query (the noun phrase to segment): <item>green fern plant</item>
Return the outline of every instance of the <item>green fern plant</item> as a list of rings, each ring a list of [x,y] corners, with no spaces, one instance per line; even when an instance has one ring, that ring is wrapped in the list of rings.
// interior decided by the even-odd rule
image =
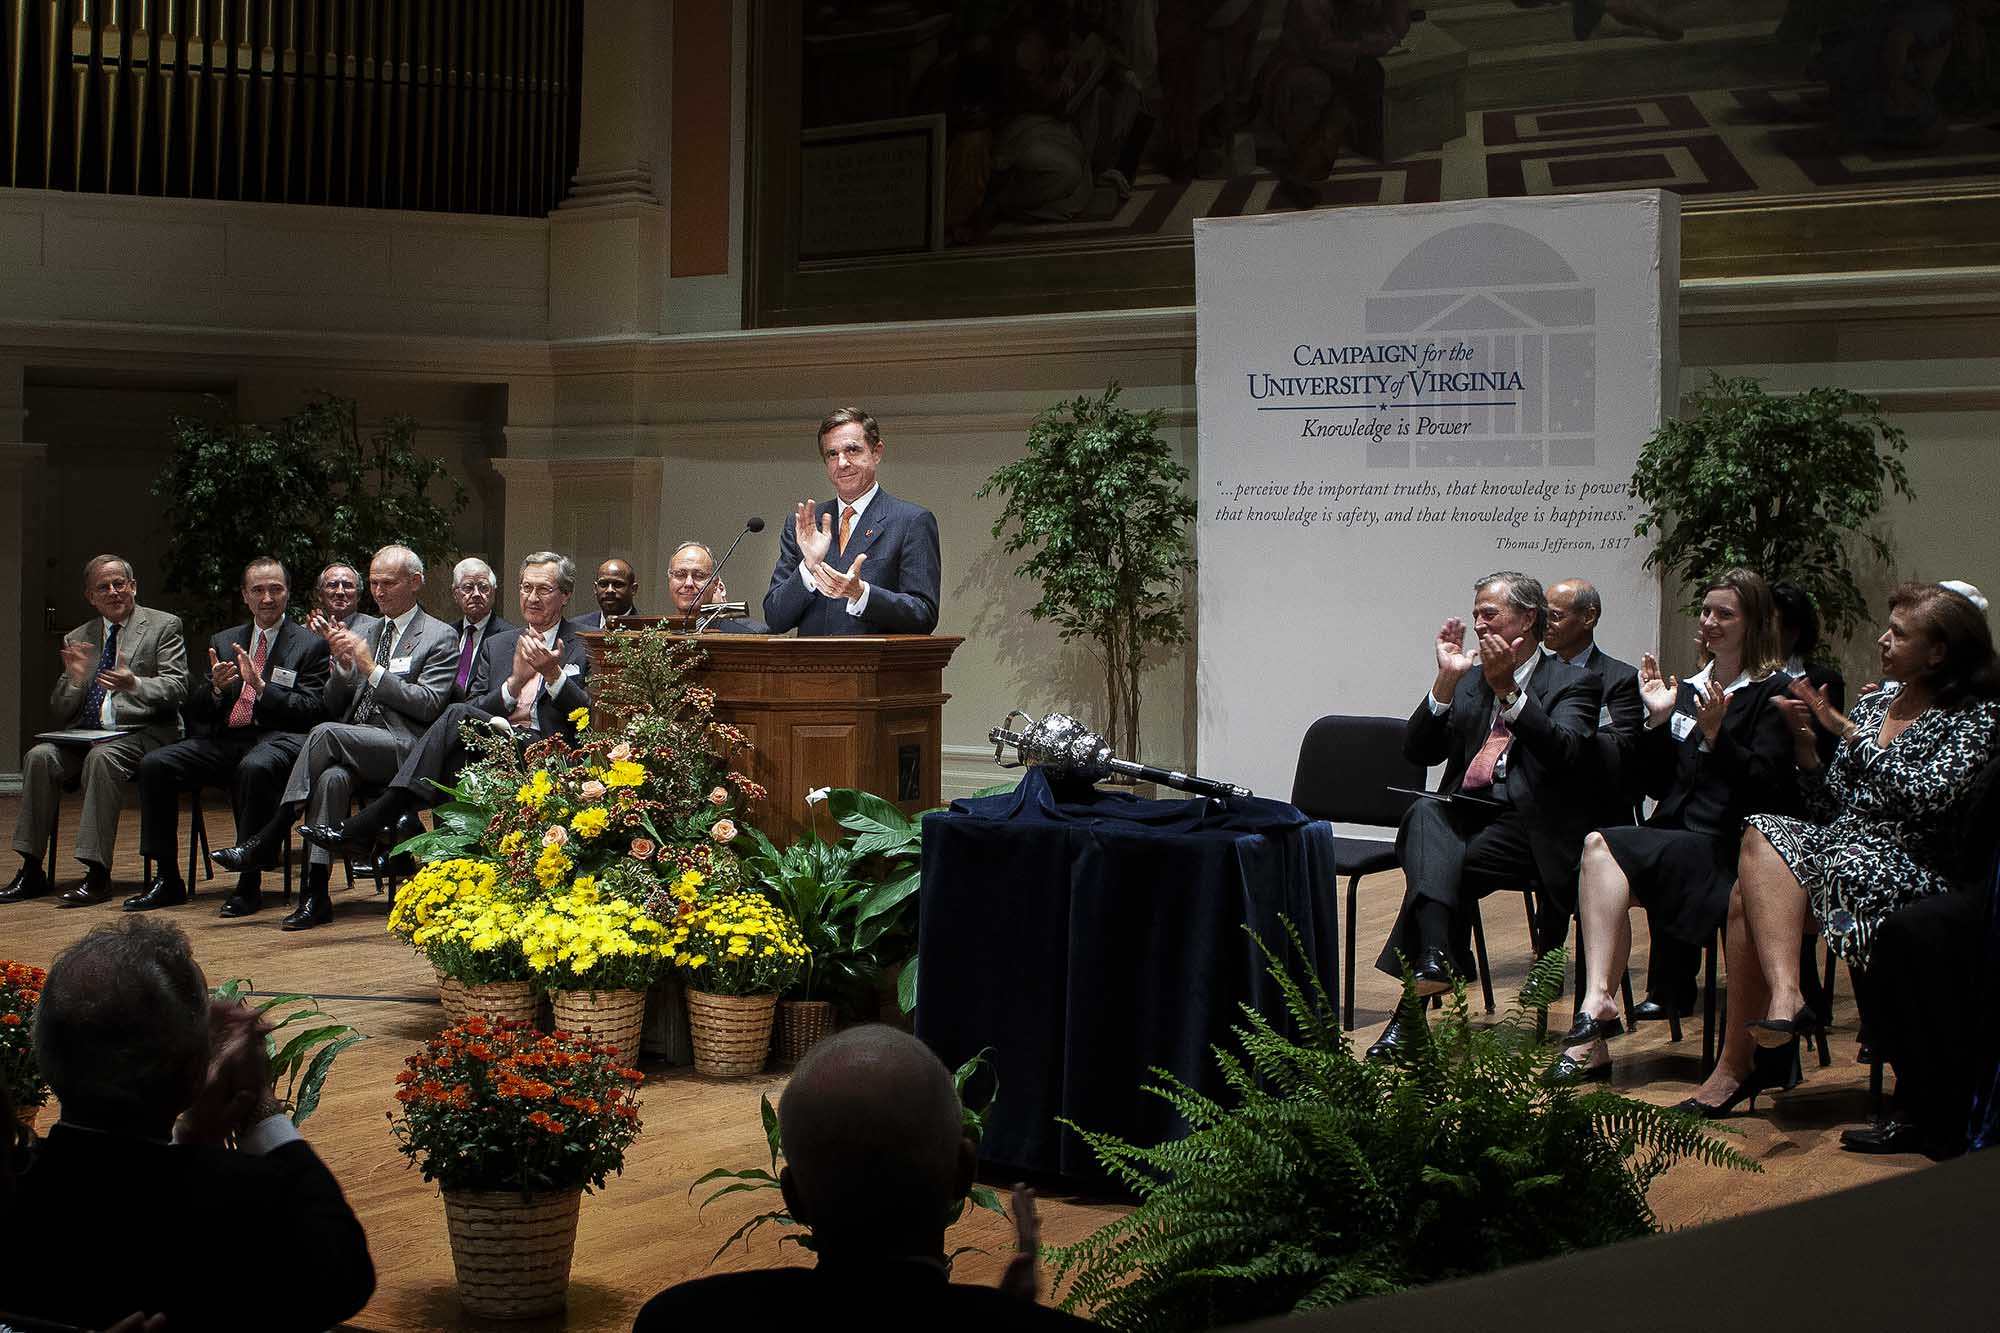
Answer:
[[[1419,1036],[1397,1063],[1361,1061],[1338,1023],[1338,1010],[1309,970],[1307,989],[1261,938],[1256,939],[1285,1003],[1281,1027],[1247,1004],[1236,1032],[1241,1054],[1215,1048],[1230,1104],[1206,1097],[1164,1071],[1146,1092],[1166,1100],[1191,1129],[1186,1137],[1152,1148],[1076,1127],[1106,1171],[1141,1201],[1132,1212],[1073,1245],[1043,1250],[1066,1310],[1083,1311],[1108,1329],[1197,1330],[1330,1305],[1651,1233],[1659,1226],[1646,1198],[1651,1181],[1682,1159],[1758,1172],[1758,1164],[1709,1135],[1696,1118],[1599,1089],[1545,1081],[1554,1051],[1537,1036],[1534,1013],[1556,999],[1567,962],[1561,949],[1536,963],[1515,1005],[1494,1026],[1474,1026],[1462,984],[1434,1028]],[[1299,936],[1287,921],[1294,956],[1303,956]]]
[[[343,1051],[367,1038],[353,1026],[332,1021],[312,995],[284,993],[256,999],[252,1007],[273,1029],[264,1037],[273,1087],[295,1125],[302,1125],[315,1111],[334,1062]],[[217,1001],[250,1003],[256,995],[249,980],[231,979],[211,988],[211,997]]]

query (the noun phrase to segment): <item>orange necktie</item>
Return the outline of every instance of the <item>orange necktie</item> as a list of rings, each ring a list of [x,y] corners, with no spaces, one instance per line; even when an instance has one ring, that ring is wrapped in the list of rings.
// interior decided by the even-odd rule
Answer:
[[[852,522],[855,516],[855,509],[850,505],[843,508],[839,534],[839,552],[843,554],[848,543]]]

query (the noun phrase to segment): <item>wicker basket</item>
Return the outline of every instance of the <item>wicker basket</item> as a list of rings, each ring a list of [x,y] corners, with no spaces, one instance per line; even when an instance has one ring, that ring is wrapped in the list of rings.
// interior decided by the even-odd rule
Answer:
[[[31,1106],[17,1108],[15,1113],[18,1121],[25,1129],[32,1133],[35,1128],[39,1112],[39,1108]]]
[[[776,1059],[787,1064],[799,1062],[815,1044],[833,1034],[835,1014],[831,1001],[781,1001],[777,1007],[774,1044]]]
[[[537,1016],[540,1000],[531,983],[526,981],[499,982],[469,985],[440,981],[440,995],[450,1021],[455,1023],[477,1015],[492,1021],[507,1019],[533,1022]],[[447,984],[456,990],[455,998],[446,992]]]
[[[436,970],[439,999],[448,1024],[456,1024],[465,1017],[464,987],[461,983],[441,970]]]
[[[582,1195],[582,1189],[526,1194],[510,1191],[443,1191],[458,1293],[467,1313],[493,1319],[535,1318],[560,1312],[565,1305]]]
[[[776,995],[746,996],[721,996],[689,989],[687,999],[696,1073],[712,1077],[742,1077],[762,1073],[769,1054],[776,1001]]]
[[[556,991],[551,994],[555,1028],[577,1034],[588,1033],[597,1041],[611,1046],[630,1061],[637,1061],[645,1014],[646,990],[607,990],[603,991]]]

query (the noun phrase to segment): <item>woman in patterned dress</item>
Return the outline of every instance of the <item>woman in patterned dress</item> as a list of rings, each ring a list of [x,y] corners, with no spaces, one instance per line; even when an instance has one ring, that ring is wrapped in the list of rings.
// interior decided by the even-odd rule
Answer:
[[[1865,969],[1876,927],[1897,908],[1947,890],[1954,833],[1974,779],[2000,750],[2000,670],[1986,618],[1965,595],[1934,584],[1909,583],[1891,593],[1888,627],[1878,642],[1885,687],[1860,698],[1851,716],[1843,716],[1806,682],[1795,682],[1783,705],[1791,724],[1801,797],[1810,819],[1753,814],[1744,835],[1728,928],[1729,1025],[1717,1067],[1683,1107],[1714,1118],[1766,1088],[1787,1088],[1797,1081],[1798,1036],[1819,1026],[1801,994],[1799,970],[1807,913],[1838,956]],[[1814,719],[1842,738],[1831,763],[1822,766],[1814,740]]]

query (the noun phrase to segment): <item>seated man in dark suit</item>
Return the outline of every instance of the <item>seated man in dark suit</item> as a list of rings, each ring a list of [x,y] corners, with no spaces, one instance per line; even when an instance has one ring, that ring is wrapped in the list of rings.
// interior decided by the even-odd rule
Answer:
[[[974,1183],[977,1145],[965,1135],[960,1103],[949,1072],[931,1051],[913,1037],[882,1024],[850,1028],[816,1045],[798,1066],[780,1100],[779,1123],[786,1162],[780,1178],[785,1205],[814,1235],[818,1266],[711,1275],[670,1287],[646,1303],[633,1323],[633,1333],[680,1333],[688,1329],[724,1327],[740,1333],[790,1333],[830,1310],[851,1310],[870,1328],[893,1329],[1089,1328],[1086,1322],[1037,1304],[1033,1195],[1016,1190],[1015,1221],[1023,1243],[998,1289],[950,1283],[944,1243],[947,1220]]]
[[[0,1278],[0,1310],[80,1326],[104,1329],[135,1312],[164,1315],[169,1329],[324,1330],[359,1312],[376,1284],[365,1234],[333,1177],[273,1098],[262,1024],[242,1003],[211,1005],[205,980],[180,930],[144,917],[93,930],[60,954],[49,970],[32,1033],[36,1062],[60,1101],[62,1115],[20,1173]],[[282,1239],[282,1260],[238,1263],[221,1257],[231,1245],[243,1246],[249,1229]]]
[[[675,617],[696,617],[709,608],[728,601],[727,587],[721,579],[715,577],[715,557],[707,544],[688,540],[674,550],[669,563],[669,591]],[[708,623],[706,633],[763,634],[769,632],[769,627],[756,620],[717,617]]]
[[[929,634],[937,627],[940,583],[939,536],[934,515],[881,489],[876,476],[884,448],[876,421],[858,408],[840,407],[820,423],[817,445],[837,499],[818,503],[800,502],[791,525],[780,523],[780,552],[762,610],[773,634],[796,628],[800,637],[832,635]]]
[[[334,561],[323,568],[316,581],[313,608],[325,625],[351,628],[362,615],[360,609],[361,575],[352,565]]]
[[[405,817],[440,800],[439,783],[451,783],[472,755],[461,735],[461,724],[500,721],[524,738],[557,735],[574,742],[577,729],[569,714],[588,705],[589,652],[578,623],[562,618],[576,581],[573,560],[551,551],[529,553],[520,568],[520,608],[527,625],[489,639],[473,675],[469,700],[447,707],[405,757],[384,793],[341,824],[309,824],[301,827],[301,837],[319,849],[351,855],[371,851],[383,840],[396,840],[422,830]]]
[[[1444,623],[1435,642],[1437,677],[1407,723],[1404,754],[1413,764],[1446,766],[1437,790],[1448,799],[1417,799],[1407,811],[1397,837],[1407,890],[1394,928],[1377,961],[1377,969],[1400,979],[1406,966],[1414,973],[1418,1001],[1447,990],[1473,971],[1467,898],[1536,885],[1573,903],[1581,848],[1595,813],[1591,753],[1604,691],[1599,677],[1539,651],[1547,626],[1547,599],[1537,579],[1507,570],[1478,581],[1473,612],[1477,650],[1464,651],[1465,622],[1453,616]],[[1404,1044],[1424,1014],[1400,1006],[1369,1056],[1388,1057]]]
[[[515,628],[512,623],[492,612],[497,590],[497,579],[490,565],[476,557],[468,557],[458,562],[453,571],[452,597],[462,613],[460,619],[452,624],[458,637],[459,649],[454,685],[454,701],[468,697],[473,673],[486,640]]]
[[[615,558],[605,560],[598,568],[594,585],[595,599],[599,609],[575,620],[582,629],[602,630],[608,619],[643,615],[635,606],[637,580],[633,566],[626,560]]]
[[[1599,798],[1594,828],[1630,824],[1640,795],[1630,756],[1646,721],[1636,667],[1600,650],[1593,635],[1602,615],[1602,597],[1593,584],[1580,578],[1566,578],[1547,589],[1548,620],[1543,649],[1563,661],[1593,673],[1605,688],[1592,753],[1593,779]],[[1538,946],[1545,951],[1564,944],[1576,904],[1546,892],[1543,897]]]
[[[273,819],[286,777],[309,730],[324,718],[323,695],[329,672],[328,641],[286,618],[290,582],[282,564],[272,557],[259,557],[244,568],[241,593],[253,620],[213,636],[208,649],[206,685],[195,685],[185,706],[189,736],[146,755],[138,773],[143,844],[155,859],[155,877],[142,893],[125,901],[125,911],[139,911],[180,904],[188,899],[179,864],[178,835],[179,794],[192,788],[229,785],[238,843]],[[261,908],[260,869],[247,866],[219,914],[229,918],[247,915]]]

